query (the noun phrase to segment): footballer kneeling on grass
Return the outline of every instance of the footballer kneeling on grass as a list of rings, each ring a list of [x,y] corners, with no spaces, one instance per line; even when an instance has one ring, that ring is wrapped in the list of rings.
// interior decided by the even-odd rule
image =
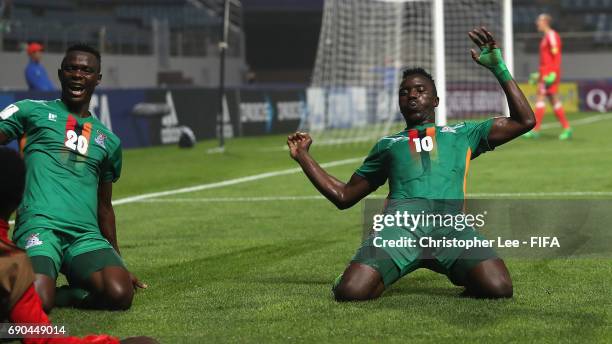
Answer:
[[[18,209],[13,239],[18,246],[26,251],[31,260],[35,274],[35,288],[41,299],[47,313],[56,305],[119,310],[127,309],[131,306],[135,289],[146,287],[126,267],[120,255],[116,234],[115,216],[112,204],[112,186],[121,176],[122,152],[119,138],[101,123],[89,110],[90,101],[95,89],[101,80],[101,57],[97,49],[84,45],[78,44],[68,48],[57,73],[62,87],[61,99],[49,101],[23,100],[9,106],[0,113],[0,145],[15,139],[19,139],[27,168],[25,194]],[[60,272],[66,275],[69,285],[56,289],[56,280]]]
[[[439,105],[435,84],[431,76],[421,68],[404,70],[399,90],[399,106],[407,126],[405,130],[379,140],[347,183],[343,183],[323,170],[308,152],[312,141],[308,134],[299,132],[289,136],[287,141],[291,157],[298,162],[309,179],[320,192],[340,209],[348,209],[389,180],[389,190],[386,213],[392,214],[399,210],[414,210],[414,204],[432,204],[427,200],[463,200],[466,174],[470,160],[531,130],[535,123],[534,115],[526,98],[508,72],[492,34],[484,28],[477,28],[467,34],[481,50],[480,55],[471,50],[473,60],[494,74],[504,91],[509,105],[510,117],[496,117],[479,123],[467,122],[450,127],[435,127],[435,109]],[[429,250],[421,247],[381,247],[373,242],[375,238],[396,239],[402,231],[411,236],[437,235],[466,240],[481,238],[474,230],[457,231],[451,228],[433,228],[423,228],[413,231],[400,227],[391,227],[369,236],[363,243],[344,272],[334,283],[333,292],[337,301],[353,301],[375,299],[401,277],[421,267],[444,273],[454,284],[464,286],[466,295],[488,298],[507,298],[513,295],[512,282],[504,261],[490,248],[466,249],[442,247]],[[424,208],[419,211],[426,212],[431,209]],[[412,209],[400,209],[404,206]]]

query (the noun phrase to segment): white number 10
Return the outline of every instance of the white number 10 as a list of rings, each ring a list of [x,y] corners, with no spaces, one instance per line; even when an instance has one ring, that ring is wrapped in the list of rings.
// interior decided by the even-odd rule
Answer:
[[[415,138],[413,140],[415,147],[416,152],[426,151],[428,152],[433,150],[433,141],[431,137],[429,136],[425,136],[423,139]]]
[[[88,142],[86,136],[79,136],[76,132],[72,130],[68,130],[66,134],[67,135],[67,139],[65,143],[65,146],[72,150],[75,150],[84,155],[87,153],[88,146]]]

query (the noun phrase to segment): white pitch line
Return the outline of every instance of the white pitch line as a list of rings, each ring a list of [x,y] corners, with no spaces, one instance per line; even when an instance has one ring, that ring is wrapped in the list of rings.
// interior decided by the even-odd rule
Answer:
[[[378,137],[361,137],[359,138],[331,139],[320,141],[316,141],[316,145],[327,145],[349,143],[364,142],[371,141],[375,141]],[[578,126],[598,122],[604,120],[608,120],[612,119],[612,113],[604,113],[602,114],[594,115],[584,118],[570,121],[571,126]],[[545,130],[560,127],[560,122],[554,122],[552,123],[546,123],[541,125],[541,130]],[[277,151],[288,150],[287,145],[282,146],[263,148],[258,151]],[[314,139],[317,140],[316,136]]]
[[[348,143],[354,143],[363,142],[374,141],[378,139],[378,137],[370,137],[366,136],[364,137],[344,138],[326,139],[317,141],[317,145],[334,145]]]
[[[197,203],[204,202],[202,203],[213,202],[258,202],[281,201],[317,200],[324,200],[325,198],[319,195],[313,195],[311,196],[281,196],[259,197],[220,197],[198,198],[157,198],[144,200],[138,202],[147,203]]]
[[[572,126],[594,123],[599,121],[612,119],[612,114],[608,113],[604,113],[606,114],[602,114],[586,117],[588,118],[584,118],[571,121],[570,124]],[[541,129],[548,129],[553,128],[560,127],[560,123],[556,122],[552,123],[546,123],[541,125]]]
[[[218,182],[199,185],[177,189],[132,196],[116,200],[112,202],[113,206],[137,202],[142,202],[151,199],[160,197],[193,192],[210,189],[218,188],[253,181],[284,175],[292,174],[302,172],[301,168],[293,168],[291,169],[281,170],[243,177]],[[362,157],[358,158],[354,158],[334,161],[321,164],[321,167],[327,168],[360,162],[365,158]],[[12,219],[9,224],[14,226],[14,222]]]
[[[188,193],[228,186],[253,181],[284,175],[287,175],[301,172],[302,168],[294,168],[284,170],[269,172],[217,182],[204,184],[188,187],[133,196],[120,199],[113,201],[113,205],[118,205],[137,202],[149,199],[179,194]],[[364,159],[360,157],[329,162],[321,164],[321,167],[327,168],[360,162]]]
[[[118,205],[136,202],[166,196],[222,187],[252,181],[283,175],[291,174],[301,172],[300,168],[283,170],[265,173],[213,183],[206,184],[166,191],[151,193],[128,197],[113,201],[113,205]],[[469,197],[503,197],[540,196],[594,196],[599,195],[608,197],[611,193],[603,192],[562,192],[560,193],[511,193],[489,194],[473,194]],[[603,120],[612,119],[611,113],[606,113],[572,121],[573,126],[597,122]],[[358,162],[364,158],[354,158],[330,162],[320,165],[323,167],[331,167]],[[546,123],[541,126],[542,129],[546,129],[558,127],[560,123]],[[8,224],[15,225],[12,219]]]
[[[317,145],[332,145],[348,143],[352,143],[372,141],[379,139],[376,137],[359,137],[357,138],[348,138],[330,139],[319,141],[317,141]],[[571,126],[576,126],[593,123],[604,120],[612,119],[612,114],[608,113],[605,113],[571,121]],[[543,130],[555,128],[560,127],[560,122],[554,122],[552,123],[548,123],[542,124],[540,128]],[[286,145],[283,149],[287,150]]]
[[[588,191],[569,191],[567,192],[526,192],[504,193],[478,193],[468,194],[468,198],[474,198],[499,197],[531,197],[562,196],[612,196],[612,192]]]
[[[318,195],[309,195],[307,196],[276,196],[254,197],[219,197],[197,198],[158,198],[148,199],[138,202],[149,203],[192,203],[223,202],[259,202],[282,201],[320,200],[325,200],[325,197]],[[493,198],[502,197],[534,197],[567,196],[612,196],[612,192],[584,191],[575,191],[573,192],[527,192],[505,193],[479,193],[469,194],[467,198],[485,198],[489,197]],[[386,195],[369,195],[367,199],[385,199]]]
[[[324,200],[325,198],[319,195],[305,196],[281,196],[259,197],[222,197],[200,198],[181,198],[163,199],[155,198],[155,194],[148,194],[137,196],[121,199],[113,203],[114,205],[138,202],[143,203],[194,203],[199,202],[203,203],[212,202],[259,202],[282,201],[317,200]],[[505,193],[478,193],[468,194],[468,199],[478,198],[519,197],[549,197],[580,196],[612,196],[612,192],[584,191],[574,191],[572,192],[527,192]],[[200,187],[207,185],[214,185],[206,188],[220,187],[227,185],[232,185],[242,181],[238,181],[231,184],[217,185],[225,182],[201,185]],[[383,199],[387,196],[381,195],[370,195],[368,199]],[[10,221],[9,224],[14,226],[14,221]],[[162,193],[169,193],[169,190]],[[182,193],[191,191],[182,191]]]

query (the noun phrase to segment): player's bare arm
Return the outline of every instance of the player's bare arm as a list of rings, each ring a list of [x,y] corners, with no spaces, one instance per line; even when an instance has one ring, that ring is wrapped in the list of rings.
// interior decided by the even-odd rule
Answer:
[[[351,207],[372,192],[376,190],[366,179],[358,175],[353,174],[348,183],[344,183],[336,178],[328,174],[312,157],[309,153],[309,148],[312,143],[312,139],[308,133],[297,132],[288,136],[287,142],[290,152],[290,156],[299,163],[304,172],[318,191],[340,209],[346,209]]]
[[[104,236],[118,253],[120,255],[116,237],[116,231],[115,216],[111,201],[112,199],[112,182],[104,182],[99,184],[98,193],[98,222],[100,230]]]
[[[479,47],[481,51],[480,56],[475,50],[471,49],[471,54],[474,61],[480,65],[492,71],[499,81],[503,89],[506,96],[510,112],[510,117],[500,117],[495,119],[488,137],[489,144],[493,147],[501,145],[531,130],[535,125],[535,116],[525,96],[511,76],[506,68],[499,49],[493,36],[485,27],[475,29],[468,33],[472,41]]]
[[[112,203],[112,182],[104,182],[99,184],[98,193],[98,222],[101,233],[106,238],[119,255],[120,253],[117,241],[115,215]],[[146,284],[141,282],[130,272],[130,277],[135,288],[147,288]]]

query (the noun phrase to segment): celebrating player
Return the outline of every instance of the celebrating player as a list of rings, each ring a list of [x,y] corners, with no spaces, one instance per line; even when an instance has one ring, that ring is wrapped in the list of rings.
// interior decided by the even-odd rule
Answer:
[[[461,123],[455,126],[435,127],[435,110],[439,102],[434,81],[427,72],[420,68],[405,70],[399,90],[399,106],[407,125],[406,129],[397,134],[380,139],[364,162],[346,184],[324,171],[308,153],[312,140],[308,134],[299,132],[289,136],[287,141],[291,157],[299,163],[306,175],[318,190],[340,209],[349,208],[389,180],[389,203],[385,211],[391,213],[424,200],[463,200],[468,166],[470,160],[529,131],[535,124],[534,116],[527,100],[509,73],[493,37],[485,28],[476,28],[468,36],[481,50],[479,55],[472,49],[472,57],[476,63],[492,71],[506,94],[511,117],[497,117],[478,123]],[[377,247],[374,241],[378,236],[384,239],[398,239],[398,235],[405,236],[444,235],[448,238],[471,239],[478,237],[477,232],[469,230],[458,232],[451,228],[420,228],[413,233],[404,227],[388,227],[365,240],[344,272],[336,281],[333,291],[337,301],[353,301],[374,299],[401,277],[420,267],[425,267],[444,273],[456,284],[465,286],[467,294],[475,297],[498,298],[512,297],[513,291],[511,279],[504,262],[489,248],[472,249],[440,248],[428,251],[422,248]]]
[[[555,115],[563,128],[563,132],[559,136],[559,140],[569,140],[572,136],[572,130],[565,115],[563,106],[558,94],[558,88],[560,83],[561,69],[561,52],[562,46],[561,39],[558,33],[551,28],[552,17],[548,14],[542,14],[537,17],[536,23],[537,29],[544,34],[540,43],[540,65],[539,72],[530,74],[530,83],[538,85],[537,97],[535,113],[536,119],[536,125],[534,129],[524,135],[527,138],[538,138],[540,135],[540,127],[545,111],[545,98],[548,98],[554,110]]]
[[[4,323],[7,319],[12,323],[22,326],[31,326],[34,333],[25,335],[22,341],[25,344],[154,344],[158,342],[151,337],[132,337],[121,340],[108,335],[90,335],[83,338],[62,336],[44,338],[44,336],[35,334],[34,327],[45,328],[51,333],[62,334],[61,326],[57,326],[58,332],[53,329],[47,315],[43,311],[41,302],[33,287],[34,274],[29,260],[24,252],[12,244],[8,237],[8,219],[21,201],[25,184],[25,165],[16,152],[4,147],[0,147],[0,173],[0,178],[3,182],[0,187],[0,237],[0,322]]]
[[[58,73],[62,89],[61,99],[50,101],[23,100],[9,106],[0,113],[0,145],[16,138],[24,137],[22,148],[27,168],[25,196],[17,212],[16,226],[13,237],[18,246],[25,249],[32,262],[35,274],[35,287],[48,313],[54,305],[110,309],[128,309],[131,305],[135,288],[144,286],[126,268],[119,252],[116,235],[115,217],[111,202],[112,184],[120,177],[122,162],[120,140],[88,111],[90,99],[101,78],[101,59],[98,51],[86,45],[74,45],[67,50]],[[56,289],[56,279],[60,271],[66,275],[70,286]]]

